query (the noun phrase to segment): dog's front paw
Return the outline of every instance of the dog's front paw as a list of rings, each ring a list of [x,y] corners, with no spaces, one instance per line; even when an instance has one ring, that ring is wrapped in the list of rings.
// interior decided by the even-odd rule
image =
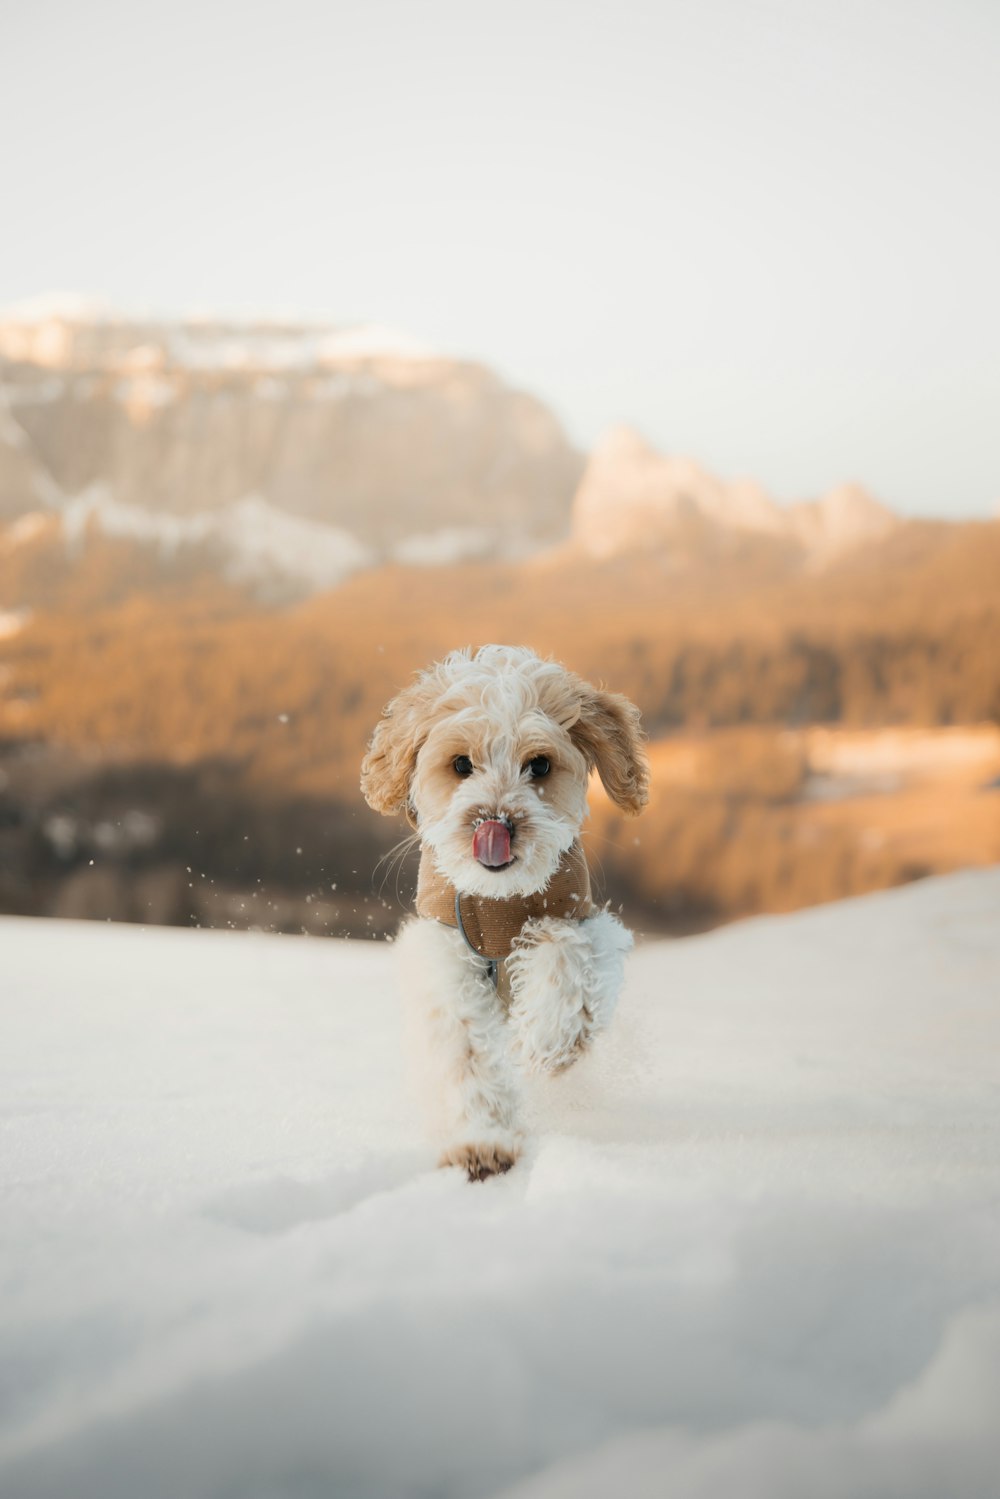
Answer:
[[[481,1181],[491,1176],[506,1173],[514,1166],[520,1153],[516,1147],[508,1147],[495,1142],[464,1144],[453,1146],[444,1151],[438,1163],[440,1167],[456,1166],[465,1170],[470,1181]]]
[[[589,1048],[595,1035],[607,1026],[614,1011],[622,981],[624,957],[632,944],[632,937],[609,911],[602,911],[580,922],[543,918],[527,922],[508,961],[512,995],[509,1013],[516,1053],[527,1071],[557,1074],[570,1068]]]
[[[514,1051],[525,1071],[553,1075],[567,1070],[589,1046],[594,1023],[589,1001],[593,978],[592,953],[582,923],[543,917],[526,923],[509,960],[511,1003],[509,1011]]]
[[[588,1017],[581,1013],[574,1023],[579,1027],[573,1035],[540,1038],[532,1034],[532,1027],[521,1020],[520,1032],[515,1036],[514,1054],[524,1073],[546,1076],[557,1076],[567,1071],[589,1050],[592,1038],[588,1026]]]

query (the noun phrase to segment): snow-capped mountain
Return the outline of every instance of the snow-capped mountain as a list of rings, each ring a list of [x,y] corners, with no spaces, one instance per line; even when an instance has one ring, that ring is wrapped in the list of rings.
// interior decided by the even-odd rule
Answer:
[[[96,308],[32,305],[0,320],[0,520],[36,510],[60,510],[99,490],[108,506],[158,516],[196,517],[231,511],[252,497],[279,513],[350,533],[358,546],[381,558],[418,536],[429,549],[440,532],[451,550],[457,532],[473,532],[479,549],[484,535],[499,548],[550,541],[565,533],[581,462],[547,407],[479,365],[438,354],[393,331],[377,327],[339,328],[275,322],[229,323],[208,319],[171,322],[127,319]]]
[[[328,327],[290,321],[127,318],[88,302],[66,298],[27,303],[0,318],[0,525],[37,513],[61,519],[56,545],[77,549],[89,534],[126,540],[176,562],[207,551],[222,576],[273,598],[331,588],[359,570],[393,561],[416,567],[488,558],[514,559],[572,537],[571,555],[594,560],[653,549],[695,565],[740,552],[749,537],[770,566],[817,569],[893,531],[898,519],[857,485],[845,485],[816,500],[782,507],[751,479],[722,480],[693,459],[660,454],[630,427],[615,428],[596,448],[585,466],[546,407],[477,364],[451,358],[381,326]]]
[[[635,430],[622,425],[612,430],[593,452],[573,502],[573,536],[578,545],[592,557],[605,557],[672,543],[683,537],[688,546],[717,533],[745,533],[772,538],[802,551],[809,562],[819,566],[860,545],[884,537],[899,523],[896,517],[858,485],[843,485],[817,500],[781,507],[752,480],[723,481],[691,458],[661,455]]]

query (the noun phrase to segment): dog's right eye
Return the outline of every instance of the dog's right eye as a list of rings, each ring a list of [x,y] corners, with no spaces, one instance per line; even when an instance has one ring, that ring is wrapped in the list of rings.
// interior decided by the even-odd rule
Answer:
[[[453,768],[458,775],[464,778],[470,776],[473,772],[474,768],[471,759],[465,755],[459,755],[453,761]]]

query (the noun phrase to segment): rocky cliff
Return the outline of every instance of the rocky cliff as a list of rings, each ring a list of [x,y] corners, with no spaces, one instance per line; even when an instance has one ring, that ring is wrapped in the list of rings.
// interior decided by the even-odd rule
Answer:
[[[857,485],[842,485],[816,500],[781,507],[755,482],[744,479],[726,482],[691,459],[660,454],[630,427],[614,428],[592,453],[574,500],[573,539],[584,552],[596,559],[641,550],[668,548],[693,557],[746,538],[767,539],[790,560],[821,567],[859,546],[884,538],[900,524],[897,517]]]
[[[477,364],[444,358],[377,329],[338,330],[290,325],[138,322],[82,310],[50,314],[43,311],[0,322],[0,519],[68,505],[87,495],[89,506],[189,518],[216,515],[251,499],[270,510],[341,529],[378,555],[419,537],[424,548],[515,547],[564,535],[582,464],[547,407]]]

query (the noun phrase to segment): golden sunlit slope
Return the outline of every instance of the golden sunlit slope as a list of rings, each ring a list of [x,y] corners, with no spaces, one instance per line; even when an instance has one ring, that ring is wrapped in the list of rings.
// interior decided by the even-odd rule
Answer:
[[[81,582],[57,610],[41,611],[5,644],[4,730],[133,755],[185,759],[231,754],[254,780],[279,777],[282,784],[353,797],[357,759],[381,705],[410,674],[450,648],[497,639],[526,643],[635,697],[653,734],[679,727],[753,723],[948,724],[1000,718],[1000,524],[913,525],[818,576],[776,576],[737,557],[709,569],[676,570],[665,557],[631,558],[596,564],[563,554],[515,565],[468,564],[449,568],[384,568],[358,575],[339,589],[287,609],[262,609],[203,570],[172,576],[156,591],[144,575],[112,604],[93,606],[96,589]],[[78,577],[100,574],[118,544],[85,544]]]
[[[833,798],[815,795],[826,774],[812,725],[832,724],[840,734],[905,725],[918,729],[1000,722],[1000,525],[910,525],[814,576],[784,565],[773,548],[745,536],[704,563],[672,552],[589,561],[569,548],[521,564],[375,569],[299,604],[273,608],[219,576],[210,553],[191,548],[172,553],[86,530],[72,556],[48,522],[0,558],[0,865],[0,907],[76,915],[362,933],[390,928],[405,908],[408,873],[375,866],[405,829],[370,814],[358,793],[359,758],[382,706],[413,673],[451,648],[497,640],[527,643],[634,697],[655,740],[653,803],[639,824],[623,823],[597,798],[588,849],[603,889],[649,928],[684,930],[758,910],[783,909],[893,884],[927,872],[1000,859],[1000,800],[989,763],[922,780],[900,772],[891,786],[855,780]]]

